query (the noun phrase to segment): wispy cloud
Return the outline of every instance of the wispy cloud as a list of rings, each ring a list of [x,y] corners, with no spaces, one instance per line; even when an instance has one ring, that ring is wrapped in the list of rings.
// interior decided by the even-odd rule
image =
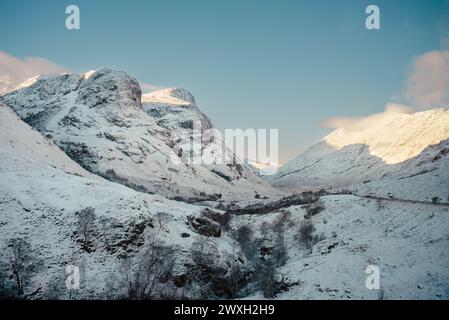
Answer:
[[[415,111],[441,107],[449,107],[449,51],[445,49],[428,52],[416,58],[413,62],[408,75],[404,92],[391,100],[405,102],[405,104],[393,103],[388,103],[385,108],[384,112],[374,114],[363,117],[336,117],[327,119],[320,123],[320,127],[331,128],[344,128],[348,130],[364,130],[379,122],[388,121],[392,116],[402,113],[412,113]],[[448,33],[448,46],[449,44],[449,31]]]
[[[17,58],[3,51],[0,51],[0,86],[3,86],[3,91],[7,91],[9,87],[11,89],[22,82],[34,76],[44,74],[51,74],[69,72],[68,69],[53,62],[45,58],[39,57],[26,57],[22,59]]]
[[[351,131],[359,131],[367,129],[371,127],[376,124],[389,120],[393,115],[402,114],[408,114],[413,112],[413,109],[408,106],[392,103],[390,103],[385,106],[385,111],[380,113],[370,115],[363,117],[340,117],[330,118],[323,121],[320,125],[325,128],[344,128]]]
[[[141,90],[142,88],[142,93],[147,93],[159,90],[166,88],[166,87],[155,85],[147,83],[144,83],[140,82]]]

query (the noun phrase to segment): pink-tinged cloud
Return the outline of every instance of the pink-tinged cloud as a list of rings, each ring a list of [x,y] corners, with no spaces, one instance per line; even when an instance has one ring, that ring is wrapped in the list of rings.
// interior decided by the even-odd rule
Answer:
[[[419,56],[413,63],[410,74],[407,80],[405,94],[397,100],[406,100],[413,108],[405,105],[392,103],[387,104],[384,112],[357,118],[345,117],[338,117],[327,119],[321,123],[321,127],[330,128],[344,128],[348,130],[363,130],[369,128],[374,124],[385,121],[389,121],[393,117],[398,114],[405,113],[411,113],[415,110],[422,110],[441,107],[449,107],[449,50],[443,50],[441,51],[432,51]]]
[[[418,109],[426,109],[440,107],[449,107],[449,50],[443,50],[441,51],[433,51],[423,54],[415,60],[412,70],[407,83],[407,88],[405,94],[405,98]]]
[[[0,94],[4,93],[12,89],[19,84],[28,79],[35,76],[45,74],[58,74],[70,71],[66,68],[61,66],[45,58],[37,57],[28,57],[21,59],[15,57],[5,52],[0,51]]]
[[[390,103],[386,105],[385,111],[380,113],[369,115],[365,117],[358,117],[354,118],[348,117],[340,117],[330,118],[326,120],[321,123],[321,127],[328,128],[344,128],[351,131],[361,131],[372,127],[372,126],[381,122],[388,121],[395,115],[400,114],[408,114],[413,112],[413,109],[407,106],[399,104]]]
[[[159,90],[166,88],[167,87],[159,86],[155,85],[146,83],[140,83],[141,88],[142,92],[143,93],[147,93]]]

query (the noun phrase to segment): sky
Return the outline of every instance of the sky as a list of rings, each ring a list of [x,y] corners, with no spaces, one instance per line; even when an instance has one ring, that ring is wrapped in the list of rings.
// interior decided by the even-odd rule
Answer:
[[[387,105],[393,103],[410,106],[414,111],[449,104],[449,0],[348,0],[344,1],[326,0],[310,1],[288,0],[131,0],[45,1],[1,0],[0,5],[0,76],[14,68],[29,69],[28,73],[47,68],[53,72],[66,70],[79,73],[104,66],[125,71],[139,80],[145,89],[172,87],[184,87],[193,93],[201,109],[219,129],[232,128],[279,129],[280,163],[293,158],[324,137],[334,127],[374,114],[383,113]],[[380,9],[381,30],[367,30],[365,26],[365,7],[375,3]],[[75,3],[80,9],[80,30],[67,30],[65,7]]]

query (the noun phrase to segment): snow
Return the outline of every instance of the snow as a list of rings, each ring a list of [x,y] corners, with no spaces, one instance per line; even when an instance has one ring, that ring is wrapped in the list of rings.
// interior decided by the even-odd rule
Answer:
[[[68,74],[40,78],[29,85],[6,95],[4,99],[22,119],[44,134],[51,136],[54,142],[89,171],[120,182],[127,181],[128,186],[173,198],[208,200],[221,194],[223,200],[253,197],[255,191],[262,194],[280,194],[261,179],[256,172],[246,165],[192,165],[183,159],[188,150],[186,145],[193,134],[182,125],[187,121],[200,120],[206,128],[212,128],[212,123],[198,108],[192,95],[185,89],[165,89],[144,95],[141,102],[141,90],[137,81],[123,72],[102,68],[82,75]],[[204,148],[214,148],[216,144],[208,144]],[[159,116],[154,115],[157,110]]]
[[[7,240],[16,237],[22,237],[30,242],[36,255],[43,261],[44,267],[31,279],[30,292],[42,288],[36,298],[45,297],[52,283],[57,279],[63,279],[58,282],[60,298],[69,298],[69,293],[65,288],[65,265],[72,264],[83,268],[82,285],[78,294],[81,298],[102,298],[105,290],[105,282],[100,280],[112,276],[120,278],[120,263],[119,254],[137,255],[141,247],[130,245],[129,250],[112,254],[104,249],[103,238],[108,237],[117,240],[129,238],[126,229],[140,222],[154,223],[155,215],[159,212],[167,212],[171,218],[163,229],[156,227],[145,229],[145,239],[155,239],[176,249],[176,272],[183,273],[184,263],[190,259],[188,252],[193,242],[202,237],[189,227],[186,222],[189,215],[200,215],[202,207],[169,200],[161,196],[141,193],[122,185],[110,182],[86,171],[73,161],[55,145],[23,122],[6,106],[0,103],[0,238],[2,247]],[[73,236],[76,226],[75,212],[89,206],[95,208],[96,220],[111,222],[124,227],[101,230],[94,240],[96,250],[90,253],[85,252]],[[237,254],[235,241],[225,234],[213,240],[223,263],[234,263]],[[182,238],[181,233],[189,233],[189,238]],[[6,258],[0,254],[0,260]]]
[[[122,257],[137,257],[149,243],[160,242],[176,250],[174,275],[182,275],[192,258],[189,250],[196,241],[204,238],[188,222],[190,216],[200,217],[207,206],[268,204],[288,193],[273,188],[260,178],[256,167],[263,168],[262,163],[192,164],[184,160],[192,134],[189,124],[198,120],[205,129],[213,129],[213,123],[199,108],[192,94],[186,89],[170,88],[143,95],[136,80],[125,73],[102,68],[79,75],[67,74],[34,78],[2,98],[9,106],[0,101],[0,242],[2,246],[9,238],[22,237],[30,242],[35,254],[43,260],[43,268],[32,277],[28,293],[41,289],[33,298],[46,298],[52,293],[61,298],[105,298],[107,281],[110,277],[121,278]],[[309,219],[324,238],[317,242],[310,254],[294,236],[305,217],[306,207],[297,205],[263,214],[233,215],[231,221],[231,230],[222,232],[221,237],[207,237],[207,241],[218,251],[217,263],[224,267],[237,264],[246,271],[252,270],[232,232],[242,226],[249,226],[254,233],[256,243],[263,238],[273,242],[276,233],[260,229],[265,222],[271,225],[287,212],[292,215],[284,230],[288,261],[276,270],[277,278],[283,278],[292,286],[277,295],[276,299],[378,299],[382,294],[384,299],[449,299],[449,110],[438,109],[412,114],[397,114],[366,129],[355,128],[338,129],[302,155],[283,166],[270,181],[284,190],[293,191],[325,188],[336,193],[320,197],[325,209]],[[96,225],[91,253],[82,249],[76,234],[76,212],[89,206],[95,209]],[[81,289],[73,296],[65,288],[65,268],[70,263],[82,269]],[[368,265],[379,266],[382,290],[368,290],[365,285]],[[217,148],[223,141],[216,139],[202,143],[204,150]],[[132,229],[141,224],[145,226],[140,238],[132,239]],[[168,213],[167,223],[161,227],[156,223],[159,212]],[[242,298],[263,299],[261,292],[254,290]],[[194,205],[168,198],[182,200],[201,199]],[[341,194],[340,189],[349,189],[353,195]],[[173,155],[181,160],[180,164],[171,162]],[[233,153],[226,148],[226,152],[232,159]],[[210,198],[221,193],[222,199]],[[125,294],[123,286],[117,292]]]
[[[368,276],[365,271],[369,265],[378,266],[380,271],[380,284],[385,299],[447,299],[449,295],[449,236],[449,206],[439,206],[387,201],[379,201],[351,195],[336,195],[322,197],[325,210],[310,218],[316,229],[316,234],[323,234],[325,239],[314,245],[313,251],[310,255],[294,237],[300,222],[304,220],[304,208],[300,206],[293,206],[285,210],[291,213],[292,224],[287,227],[284,235],[288,253],[287,264],[279,269],[279,277],[283,277],[290,283],[299,282],[287,291],[279,294],[276,299],[378,299],[381,290],[368,290],[364,284]],[[262,215],[237,216],[233,221],[233,226],[251,225],[257,237],[261,237],[260,228],[263,222],[273,223],[281,214],[281,212]],[[256,293],[246,298],[261,298]]]
[[[397,114],[366,129],[361,130],[337,129],[317,144],[295,159],[285,164],[271,180],[273,185],[284,188],[318,189],[322,188],[335,190],[344,189],[349,189],[359,193],[413,200],[429,201],[435,197],[447,202],[449,198],[449,160],[448,156],[449,122],[449,109],[437,109],[411,114]]]

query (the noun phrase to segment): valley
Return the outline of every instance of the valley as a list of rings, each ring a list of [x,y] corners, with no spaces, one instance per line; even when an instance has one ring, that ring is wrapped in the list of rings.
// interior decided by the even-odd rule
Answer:
[[[2,96],[0,102],[0,281],[0,297],[30,299],[449,299],[449,151],[449,109],[439,109],[398,116],[394,123],[383,123],[364,132],[338,130],[281,168],[276,175],[264,179],[251,164],[239,162],[229,149],[225,149],[234,163],[195,164],[185,160],[192,151],[189,146],[192,121],[200,121],[204,128],[213,128],[213,123],[199,108],[192,94],[185,89],[173,88],[142,95],[139,82],[125,73],[104,68],[83,74],[65,74],[33,78],[15,90]],[[79,267],[81,279],[79,289],[68,289],[65,285],[67,264]],[[367,266],[377,266],[380,274],[380,288],[366,288]],[[11,273],[11,259],[17,251],[24,252],[19,273]],[[215,148],[222,142],[213,139],[201,142],[204,149]],[[179,160],[178,164],[171,163],[172,156]]]

